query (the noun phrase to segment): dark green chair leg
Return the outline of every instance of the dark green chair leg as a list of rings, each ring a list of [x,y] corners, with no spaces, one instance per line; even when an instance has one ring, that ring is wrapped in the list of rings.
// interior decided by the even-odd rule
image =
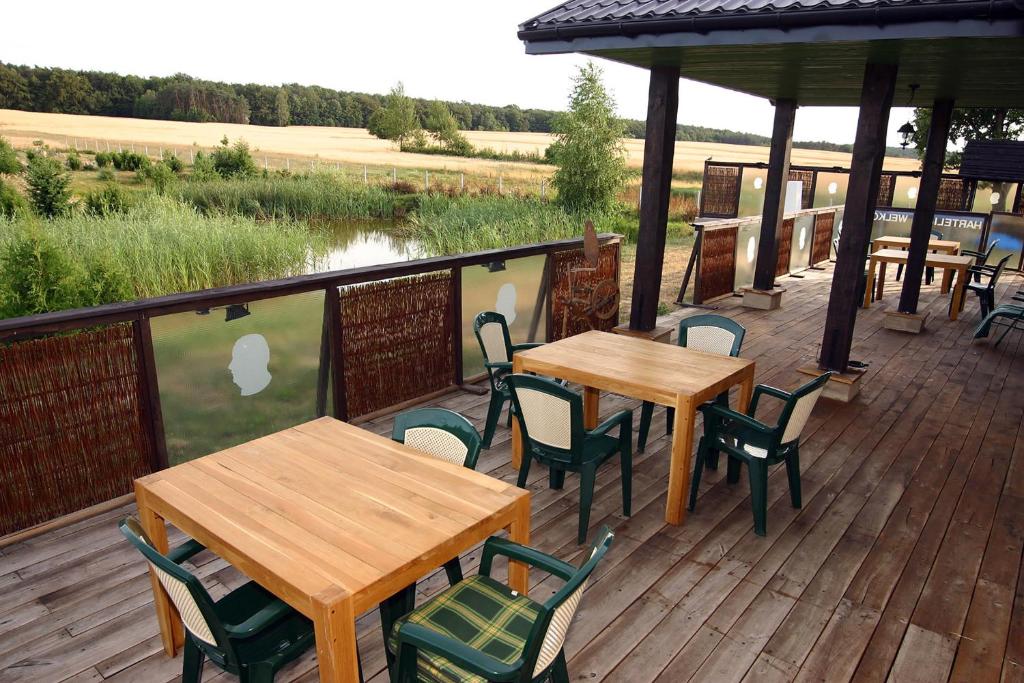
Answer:
[[[596,468],[591,466],[586,466],[581,471],[580,494],[580,504],[578,538],[578,544],[582,544],[585,542],[588,528],[596,477]]]
[[[507,415],[506,424],[506,428],[511,429],[512,426],[513,414],[511,403]]]
[[[549,470],[549,488],[556,490],[561,490],[564,486],[565,474],[565,470],[559,469],[553,466]]]
[[[182,683],[200,683],[202,677],[203,665],[205,656],[198,646],[193,642],[190,636],[186,635],[185,639],[183,657],[183,662]]]
[[[800,466],[798,449],[795,445],[792,452],[786,461],[786,467],[790,490],[792,507],[799,509],[802,507],[802,498],[800,474]]]
[[[688,510],[693,511],[695,508],[700,483],[706,456],[705,439],[702,435],[698,443],[693,471],[691,481],[691,487],[688,504]]]
[[[415,608],[415,597],[416,585],[413,583],[390,597],[379,605],[379,610],[384,640],[387,643],[395,622]],[[386,660],[389,670],[394,670],[395,657],[387,647],[385,647]],[[448,570],[447,563],[444,569]]]
[[[767,467],[764,462],[752,459],[748,464],[751,503],[753,511],[755,535],[766,536],[767,498]]]
[[[532,455],[528,452],[523,452],[517,482],[517,486],[521,488],[526,488],[526,485],[532,459]]]
[[[732,484],[738,483],[743,462],[736,458],[730,457],[727,460],[727,483]]]
[[[637,443],[637,451],[643,453],[645,449],[653,416],[653,403],[646,401],[642,403]]]
[[[554,683],[569,683],[570,680],[565,656],[563,648],[556,657],[550,673],[550,680]]]
[[[488,408],[483,438],[482,442],[483,448],[490,448],[504,401],[504,399],[500,392],[492,390]]]
[[[622,485],[623,509],[623,514],[627,517],[631,516],[631,499],[632,477],[632,459],[631,444],[629,439],[623,438],[622,441],[620,456],[620,462]]]
[[[262,662],[247,665],[241,669],[239,679],[240,683],[273,683],[274,677],[274,672],[273,668],[269,663]]]
[[[463,580],[463,574],[461,569],[461,565],[459,557],[455,557],[447,562],[443,565],[450,585],[454,586],[455,585]]]

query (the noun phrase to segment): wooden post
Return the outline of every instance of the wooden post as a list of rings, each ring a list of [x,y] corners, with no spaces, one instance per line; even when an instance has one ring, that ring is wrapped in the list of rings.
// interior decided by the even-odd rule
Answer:
[[[133,341],[135,348],[139,374],[140,408],[145,429],[148,429],[153,448],[151,455],[151,465],[154,472],[169,467],[169,461],[166,443],[152,335],[149,318],[142,315],[133,322]]]
[[[858,121],[852,157],[842,230],[832,282],[825,326],[821,347],[820,369],[847,371],[859,298],[858,291],[864,272],[870,234],[879,187],[889,115],[893,99],[898,68],[895,64],[868,63],[865,68]]]
[[[629,327],[633,330],[647,331],[655,327],[663,266],[678,108],[679,68],[672,66],[658,66],[651,69],[644,155],[639,228]]]
[[[795,100],[780,99],[775,102],[775,113],[773,133],[771,143],[758,250],[755,267],[753,288],[760,290],[773,290],[778,255],[777,236],[783,220],[785,200],[789,171],[793,132],[797,105]]]
[[[344,330],[341,312],[340,295],[338,287],[331,286],[326,289],[325,304],[327,308],[327,319],[329,326],[331,353],[332,387],[333,417],[343,421],[348,421],[347,396],[344,368],[343,341]]]
[[[945,155],[954,104],[953,99],[938,99],[934,103],[916,204],[911,229],[911,240],[898,310],[902,313],[916,314],[922,278],[945,159]]]
[[[451,298],[453,329],[453,366],[454,372],[453,383],[457,386],[462,386],[464,378],[463,357],[462,284],[462,266],[454,266],[451,270]]]

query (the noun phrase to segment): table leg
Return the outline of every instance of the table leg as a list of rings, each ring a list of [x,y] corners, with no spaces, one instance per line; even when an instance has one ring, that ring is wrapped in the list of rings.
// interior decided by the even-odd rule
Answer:
[[[517,470],[521,467],[523,451],[523,445],[522,436],[518,419],[513,416],[511,439],[512,444],[511,459],[511,465]],[[513,373],[518,374],[522,373],[522,360],[514,354],[513,359]],[[512,410],[510,405],[509,410]]]
[[[940,293],[945,294],[949,292],[951,286],[954,270],[950,268],[944,268],[942,280],[940,288]]]
[[[952,297],[951,307],[949,317],[951,321],[956,321],[960,311],[962,299],[964,295],[964,290],[967,274],[966,269],[958,269]]]
[[[686,515],[684,503],[687,497],[691,474],[695,412],[694,407],[688,398],[682,398],[677,401],[674,420],[674,435],[672,446],[666,512],[665,519],[668,524],[678,525],[684,523]]]
[[[877,264],[876,260],[873,257],[869,262],[867,278],[864,295],[863,308],[868,309],[871,303],[872,294],[875,278],[875,268]]]
[[[886,262],[880,262],[878,270],[876,300],[881,300],[884,295],[884,287],[886,271],[887,266]]]
[[[150,568],[150,576],[158,622],[160,628],[163,647],[167,655],[173,657],[184,643],[184,633],[183,624],[176,608],[154,572]],[[149,508],[145,490],[137,486],[136,491],[137,507],[141,525],[152,542],[156,550],[165,555],[169,549],[165,520]]]
[[[522,545],[529,545],[530,539],[530,496],[524,496],[518,500],[514,518],[508,528],[509,540]],[[515,561],[510,561],[508,570],[509,586],[523,595],[527,595],[529,587],[529,572],[528,565]]]
[[[749,407],[753,392],[754,386],[754,371],[751,367],[749,374],[741,380],[737,409],[740,412],[746,414]]]
[[[590,387],[584,387],[583,393],[584,403],[584,427],[587,429],[592,429],[597,426],[598,422],[600,398],[600,390]]]
[[[340,597],[335,595],[331,599],[322,601],[318,597],[313,604],[314,613],[313,617],[320,679],[321,683],[356,683],[360,681],[359,662],[356,641],[355,614],[350,596],[344,595]]]

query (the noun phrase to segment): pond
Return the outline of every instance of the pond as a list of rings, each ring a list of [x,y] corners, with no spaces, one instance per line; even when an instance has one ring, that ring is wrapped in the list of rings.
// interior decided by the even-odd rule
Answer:
[[[316,223],[315,227],[327,231],[330,241],[330,252],[311,272],[322,272],[407,261],[428,256],[418,241],[398,234],[399,222],[389,220],[366,221],[351,220],[333,220]]]

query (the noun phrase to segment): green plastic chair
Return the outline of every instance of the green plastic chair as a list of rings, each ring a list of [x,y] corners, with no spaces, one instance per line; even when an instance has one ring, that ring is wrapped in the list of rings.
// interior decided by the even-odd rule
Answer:
[[[515,352],[543,346],[543,343],[530,343],[512,344],[505,315],[491,311],[484,311],[476,316],[473,326],[475,335],[481,348],[490,386],[490,397],[483,438],[483,448],[489,449],[505,402],[510,400],[510,394],[504,380],[505,376],[512,372],[512,357]],[[512,414],[510,409],[507,426],[511,426]]]
[[[799,438],[832,372],[827,372],[790,393],[764,385],[755,387],[747,414],[742,414],[716,402],[704,404],[700,409],[704,415],[704,434],[699,441],[688,506],[691,511],[695,508],[702,471],[707,454],[712,450],[725,452],[728,457],[727,483],[738,482],[741,467],[745,463],[748,468],[755,533],[760,536],[766,536],[767,492],[768,466],[785,461],[793,508],[802,507],[799,454]],[[768,425],[755,418],[757,406],[763,394],[785,402],[776,425]]]
[[[581,476],[578,543],[585,543],[598,466],[618,453],[620,457],[622,486],[623,512],[628,517],[631,513],[632,428],[632,410],[623,410],[613,415],[592,430],[583,429],[583,398],[577,393],[550,379],[524,374],[513,374],[506,377],[523,439],[524,453],[518,476],[518,486],[525,487],[532,459],[549,466],[549,483],[552,489],[562,489],[566,471],[579,472]],[[609,436],[607,432],[618,426],[618,438]]]
[[[612,543],[613,533],[603,526],[581,566],[577,567],[531,548],[493,537],[485,541],[479,574],[448,589],[397,621],[388,641],[388,649],[398,657],[391,676],[392,683],[432,682],[437,683],[503,681],[569,683],[569,678],[563,644],[589,579]],[[566,582],[550,599],[540,603],[520,594],[490,577],[493,559],[497,555],[520,561],[549,573]]]
[[[701,314],[684,319],[679,323],[677,342],[679,346],[705,352],[735,357],[739,355],[746,331],[744,327],[735,321],[724,316],[712,314]],[[642,405],[637,448],[639,452],[644,452],[652,420],[654,404],[646,401]],[[666,434],[672,434],[675,409],[670,406],[666,412]],[[718,458],[717,453],[712,453],[705,462],[710,469],[717,469]],[[722,405],[728,407],[728,390],[719,395],[716,400]]]
[[[408,411],[395,416],[392,439],[440,459],[475,470],[482,444],[480,435],[471,423],[464,417],[450,410],[438,408],[422,408]],[[443,565],[451,585],[457,583],[463,579],[459,558],[455,557]]]
[[[125,536],[146,558],[181,616],[186,632],[184,647],[182,683],[200,683],[204,659],[209,658],[222,669],[238,676],[242,683],[270,683],[280,668],[298,657],[314,643],[314,628],[312,622],[254,582],[249,582],[214,603],[198,579],[180,565],[204,549],[197,541],[190,541],[164,555],[157,551],[137,520],[129,517],[120,522],[119,528]]]

